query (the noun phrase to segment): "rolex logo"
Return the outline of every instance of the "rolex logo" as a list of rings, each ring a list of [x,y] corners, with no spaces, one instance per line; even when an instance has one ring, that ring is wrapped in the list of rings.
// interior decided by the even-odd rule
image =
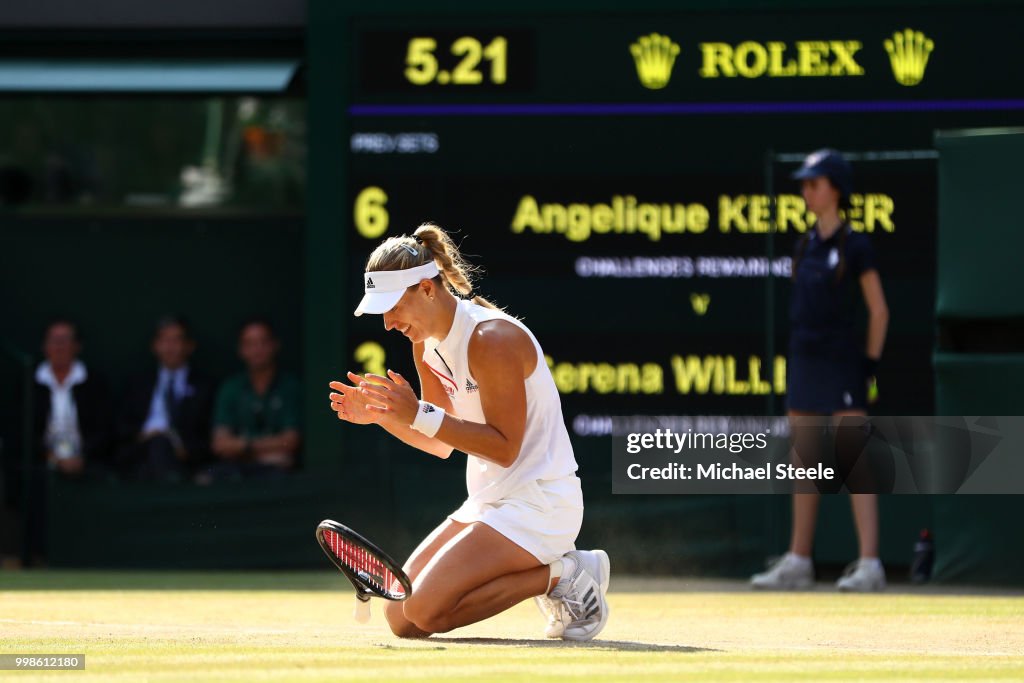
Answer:
[[[668,37],[655,33],[642,37],[630,46],[630,51],[634,59],[639,79],[643,86],[650,89],[662,89],[668,84],[676,56],[680,53],[680,47]]]
[[[891,38],[884,41],[885,49],[889,55],[893,74],[899,84],[906,86],[914,86],[922,81],[930,54],[934,48],[934,42],[921,32],[908,28],[902,31],[895,32]]]

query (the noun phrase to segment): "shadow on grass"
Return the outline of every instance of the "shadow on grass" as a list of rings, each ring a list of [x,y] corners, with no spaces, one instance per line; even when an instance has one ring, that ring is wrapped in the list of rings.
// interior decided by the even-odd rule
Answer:
[[[564,641],[555,639],[533,639],[489,638],[472,637],[464,638],[440,637],[432,637],[419,642],[426,644],[476,645],[489,646],[543,648],[580,648],[609,651],[634,652],[676,652],[683,653],[714,652],[719,650],[679,645],[665,645],[630,641],[596,640],[585,642]]]

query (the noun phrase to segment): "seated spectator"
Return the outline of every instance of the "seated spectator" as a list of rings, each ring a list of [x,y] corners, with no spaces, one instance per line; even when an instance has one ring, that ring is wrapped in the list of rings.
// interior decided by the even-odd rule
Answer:
[[[215,411],[212,450],[218,462],[199,478],[200,483],[232,478],[277,476],[294,468],[300,443],[299,418],[299,383],[293,375],[279,370],[277,363],[279,342],[271,324],[263,319],[250,319],[240,327],[238,353],[247,369],[225,381],[218,392]]]
[[[129,383],[124,406],[119,420],[118,431],[123,444],[118,456],[119,464],[126,475],[134,479],[176,481],[186,476],[191,468],[203,464],[208,455],[213,386],[205,377],[190,368],[188,362],[196,347],[188,324],[182,317],[168,316],[158,321],[151,348],[158,363],[156,371],[136,378]]]
[[[43,342],[44,359],[35,372],[35,403],[34,410],[36,449],[42,462],[63,476],[76,477],[82,475],[87,465],[98,464],[108,459],[111,413],[106,384],[78,358],[81,348],[77,326],[68,320],[58,319],[47,326]]]
[[[37,459],[31,473],[28,543],[30,555],[36,564],[41,564],[46,555],[47,505],[47,469],[67,478],[80,478],[89,473],[96,473],[108,459],[111,413],[106,385],[96,373],[89,371],[78,357],[81,350],[80,336],[74,323],[64,319],[56,319],[46,327],[42,348],[45,360],[36,368],[34,392],[34,437]]]

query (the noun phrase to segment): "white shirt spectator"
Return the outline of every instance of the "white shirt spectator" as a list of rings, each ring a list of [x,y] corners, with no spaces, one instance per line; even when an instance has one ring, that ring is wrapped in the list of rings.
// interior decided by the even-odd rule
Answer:
[[[36,370],[35,381],[50,388],[51,408],[45,435],[46,448],[60,458],[67,458],[81,455],[82,438],[78,423],[77,408],[72,391],[73,387],[86,381],[88,375],[83,362],[75,360],[69,373],[62,384],[58,381],[49,362],[42,362]]]

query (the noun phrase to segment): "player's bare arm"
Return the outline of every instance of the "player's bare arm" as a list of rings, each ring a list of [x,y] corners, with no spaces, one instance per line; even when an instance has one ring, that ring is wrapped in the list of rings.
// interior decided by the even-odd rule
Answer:
[[[455,449],[475,455],[504,467],[510,466],[519,454],[526,425],[526,398],[524,380],[536,367],[536,352],[527,334],[512,324],[504,321],[491,321],[477,326],[469,346],[469,359],[473,374],[480,387],[482,405],[487,422],[483,424],[466,420],[448,414],[434,438]],[[380,415],[379,423],[390,431],[411,425],[419,408],[419,402],[408,383],[395,372],[388,378],[368,374],[361,386],[368,400],[368,412]]]

